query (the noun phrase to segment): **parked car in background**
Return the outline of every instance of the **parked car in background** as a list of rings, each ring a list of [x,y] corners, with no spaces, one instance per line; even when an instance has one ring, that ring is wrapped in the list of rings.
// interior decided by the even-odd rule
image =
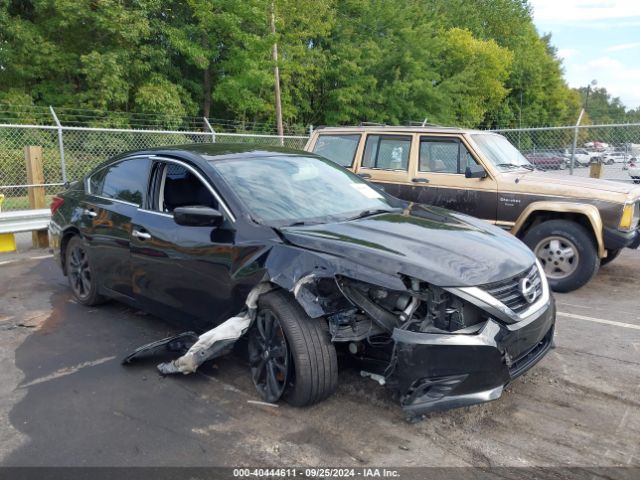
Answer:
[[[540,172],[503,136],[490,132],[451,128],[401,127],[341,127],[316,129],[304,149],[323,155],[377,184],[393,195],[411,201],[440,206],[472,215],[498,225],[520,238],[533,250],[544,267],[552,289],[559,291],[571,291],[587,283],[601,266],[615,259],[623,247],[637,248],[640,243],[638,224],[640,217],[640,188],[625,183],[577,177],[551,172]]]
[[[627,163],[630,161],[635,159],[631,152],[617,149],[609,152],[604,152],[601,156],[603,163],[609,165],[616,163]]]
[[[590,164],[591,160],[597,157],[599,155],[595,152],[593,152],[583,148],[577,148],[574,153],[574,166],[579,167],[586,167]],[[572,155],[570,150],[566,150],[564,156],[567,160],[567,165],[570,165]]]
[[[541,152],[537,153],[533,153],[525,155],[528,161],[537,168],[544,170],[557,169],[563,170],[567,168],[567,159],[563,156],[559,154],[547,152]]]
[[[131,152],[107,161],[53,200],[50,233],[54,252],[77,302],[93,306],[108,296],[202,331],[220,324],[243,323],[237,337],[221,336],[221,350],[247,331],[249,362],[256,390],[266,402],[284,399],[297,407],[318,402],[334,393],[338,381],[337,346],[366,372],[398,392],[402,406],[410,416],[498,399],[506,384],[532,367],[552,346],[556,309],[542,267],[525,244],[493,226],[469,216],[400,200],[374,188],[360,177],[333,162],[311,154],[282,149],[218,144],[199,144]],[[403,158],[403,145],[384,146],[389,162]]]

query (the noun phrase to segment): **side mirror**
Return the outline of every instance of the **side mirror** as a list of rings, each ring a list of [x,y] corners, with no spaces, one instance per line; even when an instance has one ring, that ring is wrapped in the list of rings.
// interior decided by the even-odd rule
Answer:
[[[174,209],[173,214],[176,224],[185,226],[219,227],[223,222],[224,218],[221,212],[212,208],[204,206],[187,206],[183,207],[178,207]]]
[[[465,178],[484,178],[488,175],[484,167],[480,165],[473,165],[471,166],[467,166],[465,172]]]

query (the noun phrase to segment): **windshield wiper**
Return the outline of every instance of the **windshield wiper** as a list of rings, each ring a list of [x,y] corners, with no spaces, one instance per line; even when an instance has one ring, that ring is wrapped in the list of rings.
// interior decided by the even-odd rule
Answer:
[[[531,171],[535,170],[535,166],[531,165],[523,164],[505,163],[501,163],[496,165],[498,167],[520,168],[524,168]]]
[[[358,214],[354,216],[347,219],[348,220],[353,220],[372,216],[384,213],[389,213],[400,212],[403,210],[400,208],[390,208],[386,209],[367,209],[362,211]]]

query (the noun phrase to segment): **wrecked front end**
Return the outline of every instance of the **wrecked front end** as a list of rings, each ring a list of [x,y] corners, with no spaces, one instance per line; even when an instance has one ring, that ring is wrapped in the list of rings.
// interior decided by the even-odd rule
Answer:
[[[177,338],[180,348],[174,348],[175,336],[140,349],[126,360],[163,349],[183,353],[180,358],[158,366],[161,373],[192,373],[204,362],[224,353],[238,339],[251,329],[257,310],[260,296],[273,290],[288,291],[310,319],[326,323],[331,342],[356,359],[363,376],[368,376],[396,392],[403,408],[412,420],[429,412],[465,406],[497,399],[506,384],[536,364],[552,346],[555,321],[555,305],[540,265],[516,266],[505,279],[496,281],[496,275],[489,277],[491,282],[477,286],[443,287],[405,273],[393,273],[398,264],[373,258],[368,262],[355,256],[337,259],[334,255],[288,245],[277,245],[268,250],[260,264],[263,277],[247,297],[245,310],[202,335]]]
[[[338,275],[333,279],[318,277],[307,277],[299,282],[296,298],[303,304],[310,301],[315,305],[333,310],[326,317],[333,343],[346,343],[348,352],[357,359],[363,376],[368,376],[398,393],[401,405],[410,418],[417,418],[426,413],[481,403],[499,398],[505,385],[535,365],[552,346],[555,320],[555,305],[540,267],[536,265],[503,281],[477,287],[443,288],[415,279],[403,278],[404,289],[391,289]]]

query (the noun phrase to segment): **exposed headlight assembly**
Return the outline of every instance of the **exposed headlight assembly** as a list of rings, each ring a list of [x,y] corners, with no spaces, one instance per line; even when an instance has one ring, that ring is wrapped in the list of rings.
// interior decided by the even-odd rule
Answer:
[[[636,201],[631,203],[626,203],[623,208],[623,211],[619,225],[619,229],[628,231],[633,230],[637,227],[640,220],[640,210]]]
[[[344,295],[355,305],[363,311],[380,327],[390,333],[396,328],[427,333],[474,333],[478,328],[469,328],[483,323],[488,317],[483,311],[444,289],[413,279],[407,279],[407,291],[394,291],[357,281],[343,278],[338,280],[338,284]]]

